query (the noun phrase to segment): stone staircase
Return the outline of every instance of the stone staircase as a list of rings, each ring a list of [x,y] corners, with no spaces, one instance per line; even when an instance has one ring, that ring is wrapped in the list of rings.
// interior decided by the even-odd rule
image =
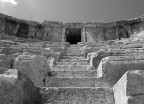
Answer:
[[[51,71],[51,75],[46,78],[45,83],[46,83],[44,88],[43,88],[41,92],[42,94],[44,104],[114,104],[113,96],[113,92],[112,89],[108,88],[98,88],[99,84],[98,86],[97,83],[100,83],[101,79],[97,78],[97,72],[96,70],[92,70],[87,61],[82,59],[84,59],[84,56],[81,51],[79,46],[77,45],[69,45],[71,46],[67,47],[65,54],[62,57],[59,62],[57,62],[55,66],[52,67]]]
[[[52,72],[54,69],[55,71],[58,70],[65,71],[63,70],[68,71],[85,71],[90,69],[89,65],[88,67],[88,62],[83,60],[83,58],[84,58],[82,53],[81,52],[80,47],[79,49],[78,45],[71,45],[68,47],[67,48],[65,53],[55,67],[52,68]]]

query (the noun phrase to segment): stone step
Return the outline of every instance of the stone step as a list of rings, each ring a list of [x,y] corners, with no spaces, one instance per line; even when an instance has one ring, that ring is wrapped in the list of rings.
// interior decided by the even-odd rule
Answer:
[[[60,59],[60,62],[79,62],[83,61],[83,59]]]
[[[91,67],[87,65],[55,65],[57,66],[53,66],[51,70],[51,71],[56,70],[60,71],[58,70],[64,70],[62,71],[67,70],[67,71],[70,70],[79,70],[80,71],[85,70],[89,71],[87,70],[91,70]]]
[[[79,49],[71,48],[67,48],[66,52],[81,52],[81,50]]]
[[[67,49],[66,52],[74,53],[79,52],[77,53],[81,53],[81,50],[77,49]]]
[[[70,59],[74,60],[73,59],[81,60],[85,58],[83,57],[63,57],[60,59],[67,59],[72,60]]]
[[[73,52],[78,51],[76,52],[81,52],[81,48],[68,48],[67,47],[66,52],[70,51],[68,52]]]
[[[86,62],[57,62],[57,65],[88,65],[88,63]]]
[[[83,56],[70,56],[66,55],[68,56],[62,56],[63,59],[83,59],[85,57]]]
[[[76,52],[77,53],[73,53],[67,52],[69,53],[65,53],[65,55],[78,56],[82,56],[84,54],[80,53]]]
[[[65,53],[65,55],[78,56],[82,56],[84,54],[80,53],[76,52],[77,53],[67,52],[69,53]]]
[[[83,57],[63,57],[60,59],[67,59],[72,60],[70,59],[74,60],[73,59],[81,60],[85,58]]]
[[[63,56],[76,57],[76,56],[79,57],[84,57],[84,54],[78,54],[80,55],[76,54],[63,54]]]
[[[81,52],[80,48],[75,49],[77,48],[67,48],[67,50],[65,51],[76,52],[74,51]]]
[[[67,48],[66,52],[64,53],[67,55],[82,55],[82,53],[80,49],[81,48]]]
[[[79,49],[81,47],[77,46],[69,46],[71,47],[67,47],[67,49]]]
[[[67,49],[66,52],[77,53],[75,52],[81,53],[81,50],[77,49]]]
[[[66,52],[81,52],[81,50],[79,49],[71,48],[67,48]]]
[[[76,70],[72,71],[51,71],[51,75],[54,77],[60,78],[65,77],[78,78],[88,77],[95,78],[97,77],[97,71],[95,70],[83,71],[79,71]]]
[[[68,50],[72,49],[79,50],[81,48],[77,47],[67,47]]]
[[[79,45],[71,45],[67,48],[72,47],[79,47]]]
[[[69,46],[71,47],[67,47],[67,49],[80,49],[80,47],[78,46]]]
[[[60,78],[50,77],[46,77],[45,83],[45,87],[110,87],[108,83],[106,83],[100,78],[89,78],[91,77],[87,78],[89,77],[85,78],[87,77],[83,78],[69,78],[71,77],[67,78],[69,77],[65,78]]]
[[[80,48],[78,47],[70,47],[66,49],[69,50],[75,50],[80,51]]]
[[[40,94],[41,92],[43,102],[41,103],[46,104],[114,104],[114,97],[113,90],[109,88],[94,88],[88,87],[90,88],[41,88]]]

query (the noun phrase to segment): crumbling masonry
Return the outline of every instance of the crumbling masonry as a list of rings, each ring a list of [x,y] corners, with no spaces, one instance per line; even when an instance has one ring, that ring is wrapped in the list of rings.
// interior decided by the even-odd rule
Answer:
[[[125,20],[108,23],[97,22],[93,23],[89,22],[85,23],[64,23],[49,21],[45,21],[41,23],[19,19],[2,14],[0,14],[0,104],[144,104],[144,16],[129,20]]]

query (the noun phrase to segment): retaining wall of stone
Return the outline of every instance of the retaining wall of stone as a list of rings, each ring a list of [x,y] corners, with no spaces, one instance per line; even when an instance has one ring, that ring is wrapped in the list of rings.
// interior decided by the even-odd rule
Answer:
[[[95,22],[77,23],[66,23],[51,21],[45,21],[42,23],[37,23],[39,22],[25,20],[19,19],[9,16],[2,14],[0,14],[0,33],[6,34],[7,35],[20,37],[25,38],[29,38],[42,40],[47,41],[56,41],[60,42],[65,41],[66,36],[65,35],[65,29],[68,28],[81,28],[81,34],[82,42],[90,42],[101,41],[119,39],[124,38],[128,38],[137,34],[144,30],[144,18],[143,16],[133,19],[128,20],[124,20],[113,22],[106,23],[100,22]]]

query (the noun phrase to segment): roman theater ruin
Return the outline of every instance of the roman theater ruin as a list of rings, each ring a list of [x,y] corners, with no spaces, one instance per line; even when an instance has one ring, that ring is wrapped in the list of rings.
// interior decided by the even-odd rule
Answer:
[[[0,104],[144,104],[144,41],[144,15],[137,18],[126,20],[122,20],[108,23],[98,22],[72,23],[67,23],[52,21],[45,21],[41,23],[35,21],[31,21],[20,19],[3,14],[0,14]]]

